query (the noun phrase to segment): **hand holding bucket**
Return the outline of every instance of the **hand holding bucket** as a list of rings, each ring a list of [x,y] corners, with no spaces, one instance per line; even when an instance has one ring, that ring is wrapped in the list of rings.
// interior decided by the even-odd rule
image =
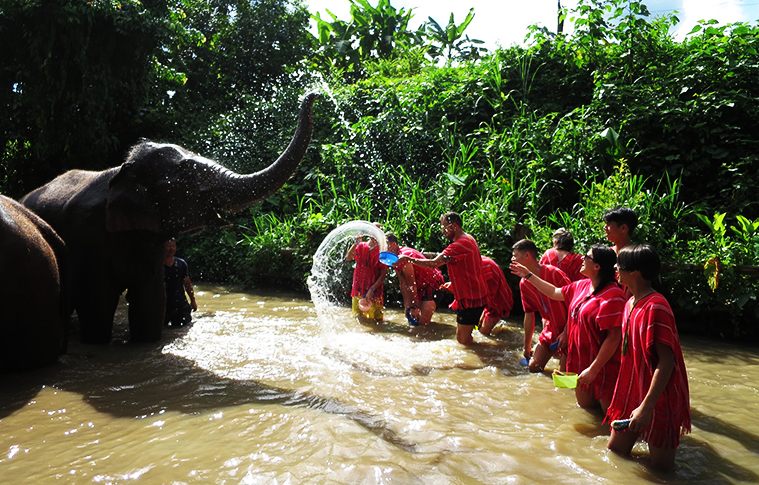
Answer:
[[[367,312],[371,309],[372,305],[372,304],[371,300],[364,295],[360,300],[359,298],[358,305],[359,309],[363,312]]]

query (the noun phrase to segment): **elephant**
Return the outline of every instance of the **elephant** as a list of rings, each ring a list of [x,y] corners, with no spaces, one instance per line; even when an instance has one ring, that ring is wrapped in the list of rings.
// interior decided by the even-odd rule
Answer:
[[[67,310],[67,252],[63,241],[47,223],[19,203],[7,197],[0,195],[0,291],[0,372],[26,370],[54,363],[67,346],[69,314]]]
[[[50,224],[66,243],[71,259],[73,302],[79,321],[81,343],[107,343],[111,341],[114,315],[120,296],[125,290],[128,307],[129,339],[134,342],[151,342],[160,339],[163,324],[166,298],[163,273],[164,243],[175,236],[199,232],[207,228],[229,226],[218,213],[239,211],[272,195],[286,183],[297,168],[309,145],[313,129],[313,104],[319,94],[311,93],[303,99],[295,132],[288,146],[278,159],[265,169],[249,175],[237,174],[208,159],[175,145],[142,140],[129,151],[122,165],[99,172],[76,170],[69,171],[23,197],[19,201]]]

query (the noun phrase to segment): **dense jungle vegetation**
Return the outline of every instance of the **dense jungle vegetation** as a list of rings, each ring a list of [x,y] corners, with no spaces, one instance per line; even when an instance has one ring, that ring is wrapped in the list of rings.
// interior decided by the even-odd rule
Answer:
[[[465,229],[476,237],[483,252],[507,268],[515,227],[526,226],[540,247],[548,248],[553,230],[564,226],[574,234],[578,253],[603,240],[602,215],[609,208],[622,205],[635,209],[641,220],[633,240],[655,244],[668,264],[659,284],[678,314],[681,328],[729,338],[759,339],[759,216],[759,25],[703,21],[681,42],[668,34],[676,16],[652,17],[642,1],[584,0],[564,17],[575,26],[571,36],[531,27],[524,44],[489,52],[466,32],[475,11],[458,24],[451,14],[446,25],[429,19],[417,28],[413,11],[397,10],[387,1],[351,0],[351,19],[317,16],[318,35],[308,32],[309,13],[297,0],[95,0],[5,0],[0,8],[0,107],[0,193],[17,198],[71,168],[99,170],[118,165],[126,150],[141,137],[181,144],[243,173],[258,170],[273,161],[291,137],[300,99],[306,91],[322,91],[312,146],[298,172],[278,195],[230,219],[235,224],[226,230],[179,238],[180,253],[189,260],[195,279],[302,290],[316,248],[333,228],[354,219],[377,221],[398,234],[403,244],[434,253],[446,246],[438,230],[438,215],[451,209],[463,214]]]

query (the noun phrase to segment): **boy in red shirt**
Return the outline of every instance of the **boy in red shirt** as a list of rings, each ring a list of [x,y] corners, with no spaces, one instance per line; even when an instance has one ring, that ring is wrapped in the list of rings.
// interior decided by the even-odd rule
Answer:
[[[436,299],[440,286],[444,283],[444,279],[439,269],[435,268],[416,267],[411,263],[398,261],[393,265],[399,280],[400,287],[404,302],[404,309],[407,315],[417,320],[420,325],[427,325],[431,323],[431,319],[437,307]],[[397,236],[389,231],[386,235],[388,251],[400,256],[406,256],[410,258],[427,259],[418,251],[409,247],[399,246]]]
[[[532,285],[522,279],[519,285],[524,313],[524,358],[530,359],[529,368],[531,372],[541,372],[552,356],[558,357],[560,361],[560,371],[566,371],[566,359],[567,335],[565,327],[567,319],[568,307],[566,302],[552,299],[542,294]],[[563,272],[554,266],[539,264],[537,260],[538,251],[534,242],[528,239],[523,239],[514,244],[512,248],[512,262],[518,263],[526,267],[530,272],[557,287],[568,285],[570,281]],[[533,353],[532,345],[535,323],[535,313],[539,313],[543,321],[543,329]],[[558,342],[558,348],[551,350],[551,345]]]

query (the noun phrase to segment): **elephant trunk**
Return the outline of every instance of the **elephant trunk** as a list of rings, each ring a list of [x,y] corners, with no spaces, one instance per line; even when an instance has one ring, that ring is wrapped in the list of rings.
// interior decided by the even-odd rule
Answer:
[[[216,206],[226,211],[235,212],[248,207],[276,193],[289,179],[295,171],[306,152],[312,136],[314,120],[313,113],[313,103],[320,95],[311,92],[303,99],[295,133],[288,147],[272,165],[258,172],[248,175],[242,175],[226,170],[218,186],[214,191]]]

